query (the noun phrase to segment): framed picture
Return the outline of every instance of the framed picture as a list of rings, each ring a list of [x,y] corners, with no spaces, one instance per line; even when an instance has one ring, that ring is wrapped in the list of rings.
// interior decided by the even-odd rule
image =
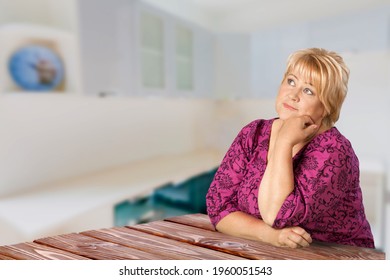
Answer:
[[[0,26],[0,44],[1,48],[0,57],[0,93],[27,92],[25,93],[44,92],[57,93],[80,92],[80,70],[78,50],[76,46],[75,35],[70,32],[45,26],[30,24],[8,24]]]
[[[65,79],[65,72],[63,60],[55,49],[55,43],[48,41],[30,40],[30,42],[18,48],[13,52],[10,55],[8,59],[8,71],[13,81],[21,90],[26,91],[42,92],[43,91],[64,91]]]

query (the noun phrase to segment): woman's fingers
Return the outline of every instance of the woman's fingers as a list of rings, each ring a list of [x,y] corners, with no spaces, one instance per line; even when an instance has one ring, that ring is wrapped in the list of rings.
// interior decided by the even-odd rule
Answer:
[[[309,246],[311,244],[306,239],[301,236],[296,234],[293,234],[288,237],[288,238],[291,244],[290,247],[294,248],[305,247]]]
[[[297,227],[290,227],[292,228],[287,228],[283,229],[280,236],[281,238],[280,242],[283,246],[287,246],[291,248],[296,248],[305,247],[309,246],[312,241],[310,234],[306,232],[303,228]]]
[[[293,232],[294,232],[299,235],[310,244],[312,241],[312,239],[309,233],[306,232],[303,228],[299,227],[295,227],[291,228]]]
[[[282,141],[282,143],[286,143],[292,145],[300,143],[304,143],[312,139],[315,135],[319,129],[319,125],[314,123],[310,116],[304,115],[305,116],[292,117],[283,121],[280,129],[278,133],[278,140]]]

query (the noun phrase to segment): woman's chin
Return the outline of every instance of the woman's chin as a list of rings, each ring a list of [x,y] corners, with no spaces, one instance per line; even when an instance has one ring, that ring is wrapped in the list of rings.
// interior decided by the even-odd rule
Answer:
[[[298,117],[299,115],[298,113],[294,112],[283,112],[285,113],[280,113],[279,115],[279,119],[282,120],[286,120],[292,117]]]

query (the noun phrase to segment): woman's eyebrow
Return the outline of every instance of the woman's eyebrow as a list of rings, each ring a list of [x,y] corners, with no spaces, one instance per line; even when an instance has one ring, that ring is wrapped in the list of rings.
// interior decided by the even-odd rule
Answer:
[[[291,73],[289,73],[288,76],[292,76],[297,80],[299,81],[299,78],[295,75]],[[313,87],[315,86],[311,83],[309,82],[304,82],[304,83],[309,85]]]

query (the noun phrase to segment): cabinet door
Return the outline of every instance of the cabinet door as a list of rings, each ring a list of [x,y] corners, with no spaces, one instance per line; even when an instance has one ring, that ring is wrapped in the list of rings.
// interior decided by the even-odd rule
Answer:
[[[164,89],[165,85],[165,73],[164,69],[165,61],[164,50],[165,46],[164,41],[164,23],[163,19],[147,11],[141,11],[140,16],[140,22],[139,26],[140,30],[140,54],[139,52],[140,64],[141,82],[142,88],[151,89]]]
[[[194,87],[193,82],[194,84],[193,47],[193,31],[189,28],[179,23],[176,24],[175,37],[175,41],[176,45],[175,52],[176,88],[178,90],[193,90]]]
[[[187,21],[178,18],[170,14],[154,8],[145,4],[139,3],[137,10],[137,40],[136,53],[138,65],[138,91],[142,96],[149,95],[168,97],[182,97],[211,96],[212,92],[213,76],[213,35],[209,32]]]

